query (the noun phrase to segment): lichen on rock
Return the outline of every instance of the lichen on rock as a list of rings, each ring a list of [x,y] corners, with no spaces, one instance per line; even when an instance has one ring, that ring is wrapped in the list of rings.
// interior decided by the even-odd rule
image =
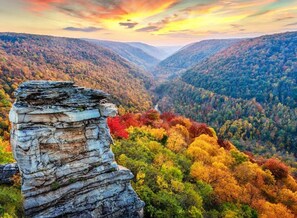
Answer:
[[[119,167],[115,161],[110,146],[112,142],[106,120],[108,116],[114,116],[117,108],[112,104],[106,102],[109,95],[99,90],[95,90],[78,87],[71,82],[30,81],[21,84],[15,93],[16,101],[11,109],[9,117],[12,124],[11,133],[11,140],[14,156],[17,162],[22,178],[22,191],[24,198],[24,207],[26,216],[31,217],[140,217],[144,204],[138,197],[132,188],[130,182],[134,175],[127,169]]]

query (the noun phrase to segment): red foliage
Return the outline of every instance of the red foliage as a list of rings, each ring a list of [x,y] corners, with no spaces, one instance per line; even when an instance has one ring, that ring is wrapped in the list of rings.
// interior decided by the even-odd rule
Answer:
[[[195,138],[203,134],[209,135],[209,136],[213,137],[213,134],[206,124],[202,123],[192,122],[192,124],[190,128],[189,129],[190,136],[193,138]]]
[[[148,112],[143,113],[140,120],[143,125],[153,125],[154,122],[160,119],[160,115],[158,111],[151,109],[153,110],[146,111]]]
[[[222,147],[226,150],[230,150],[231,149],[231,145],[229,141],[228,140],[224,140],[219,138],[217,141],[217,143],[218,143],[220,147]]]
[[[171,112],[165,112],[161,114],[160,118],[165,122],[169,122],[177,116],[173,113]]]
[[[120,123],[123,123],[126,127],[127,128],[131,126],[136,127],[141,126],[141,121],[140,123],[139,118],[140,114],[136,114],[128,113],[121,116],[121,118],[122,122]]]
[[[110,129],[111,134],[116,137],[119,138],[126,138],[126,140],[129,136],[129,135],[125,128],[126,128],[124,124],[121,121],[120,117],[118,116],[117,116],[113,118],[108,118],[107,122]]]
[[[285,178],[288,176],[288,172],[289,170],[288,166],[287,166],[279,160],[274,158],[270,158],[264,163],[263,168],[266,169],[270,170],[272,174],[273,174],[276,179],[280,179]]]

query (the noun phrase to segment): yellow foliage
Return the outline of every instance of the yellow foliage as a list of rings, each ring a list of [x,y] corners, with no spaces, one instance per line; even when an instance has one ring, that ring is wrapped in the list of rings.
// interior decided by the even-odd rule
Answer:
[[[217,143],[212,140],[210,136],[203,134],[198,137],[190,144],[189,148],[194,147],[198,147],[206,151],[209,155],[214,156],[218,154],[219,152],[219,148],[220,148],[217,144]]]
[[[229,210],[224,213],[224,217],[222,218],[237,218],[237,213],[234,211]]]
[[[210,155],[206,151],[201,148],[197,146],[190,146],[187,150],[187,152],[188,156],[189,156],[196,161],[202,161],[203,163],[210,164],[211,159]]]
[[[194,178],[198,180],[203,180],[201,181],[207,182],[209,181],[210,173],[209,167],[205,166],[202,162],[194,162],[194,163],[191,167],[190,171],[190,175]]]
[[[151,134],[155,139],[159,141],[163,139],[163,137],[167,134],[165,129],[161,128],[152,128],[148,126],[143,126],[139,128],[141,131]]]
[[[117,163],[118,161],[118,164],[125,166],[127,161],[127,156],[125,154],[121,154],[119,157]]]
[[[289,208],[296,214],[297,214],[297,192],[293,192],[290,190],[286,188],[282,188],[279,194],[279,199],[278,199],[281,203],[285,205]]]
[[[213,162],[212,165],[213,167],[218,169],[228,171],[228,167],[227,167],[221,162]]]
[[[184,184],[181,182],[176,180],[172,180],[171,182],[171,186],[173,190],[174,191],[178,193],[180,193],[184,191]]]
[[[219,154],[215,156],[211,156],[210,161],[213,162],[220,162],[224,164],[226,166],[230,167],[233,163],[233,159],[229,153],[227,152],[222,148],[220,148],[217,153]]]
[[[126,114],[126,110],[121,104],[118,108],[118,114],[121,116],[125,114]]]
[[[153,162],[158,166],[162,166],[166,160],[166,159],[165,155],[164,155],[160,153],[158,153],[155,157]]]
[[[143,185],[144,184],[145,174],[144,172],[140,171],[139,171],[136,176],[136,179],[139,185]]]
[[[166,189],[170,186],[168,184],[163,177],[158,175],[157,177],[157,181],[156,181],[158,186],[159,186],[160,189]]]
[[[159,145],[161,144],[155,141],[150,141],[147,146],[148,146],[149,149],[154,152],[158,152],[161,148],[163,146]]]
[[[174,162],[171,160],[166,160],[162,166],[162,168],[169,168],[174,166]]]
[[[170,129],[169,134],[172,132],[176,132],[180,134],[186,142],[188,142],[190,137],[189,133],[186,127],[179,124],[176,125]]]
[[[168,148],[172,151],[175,152],[179,152],[187,148],[187,144],[184,138],[179,132],[175,131],[171,131],[169,134],[169,135],[166,146]]]

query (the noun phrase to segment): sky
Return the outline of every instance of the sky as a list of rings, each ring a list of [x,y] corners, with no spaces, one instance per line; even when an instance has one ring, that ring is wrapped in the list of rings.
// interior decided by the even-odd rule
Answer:
[[[15,32],[83,38],[88,38],[118,41],[137,41],[155,45],[182,45],[206,39],[219,38],[244,38],[279,32],[292,31],[297,30],[297,0],[0,0],[0,32]]]

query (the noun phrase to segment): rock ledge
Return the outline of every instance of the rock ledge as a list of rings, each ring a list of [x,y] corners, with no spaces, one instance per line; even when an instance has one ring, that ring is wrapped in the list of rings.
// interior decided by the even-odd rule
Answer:
[[[71,82],[30,81],[21,84],[15,94],[16,100],[10,112],[10,120],[12,124],[11,135],[11,142],[16,160],[23,180],[22,191],[24,198],[24,205],[26,216],[31,217],[142,217],[141,212],[144,204],[138,197],[131,186],[130,181],[133,177],[132,173],[126,168],[120,168],[115,161],[110,146],[112,142],[106,120],[108,116],[114,116],[117,108],[112,104],[106,103],[109,95],[101,91],[77,87]]]

